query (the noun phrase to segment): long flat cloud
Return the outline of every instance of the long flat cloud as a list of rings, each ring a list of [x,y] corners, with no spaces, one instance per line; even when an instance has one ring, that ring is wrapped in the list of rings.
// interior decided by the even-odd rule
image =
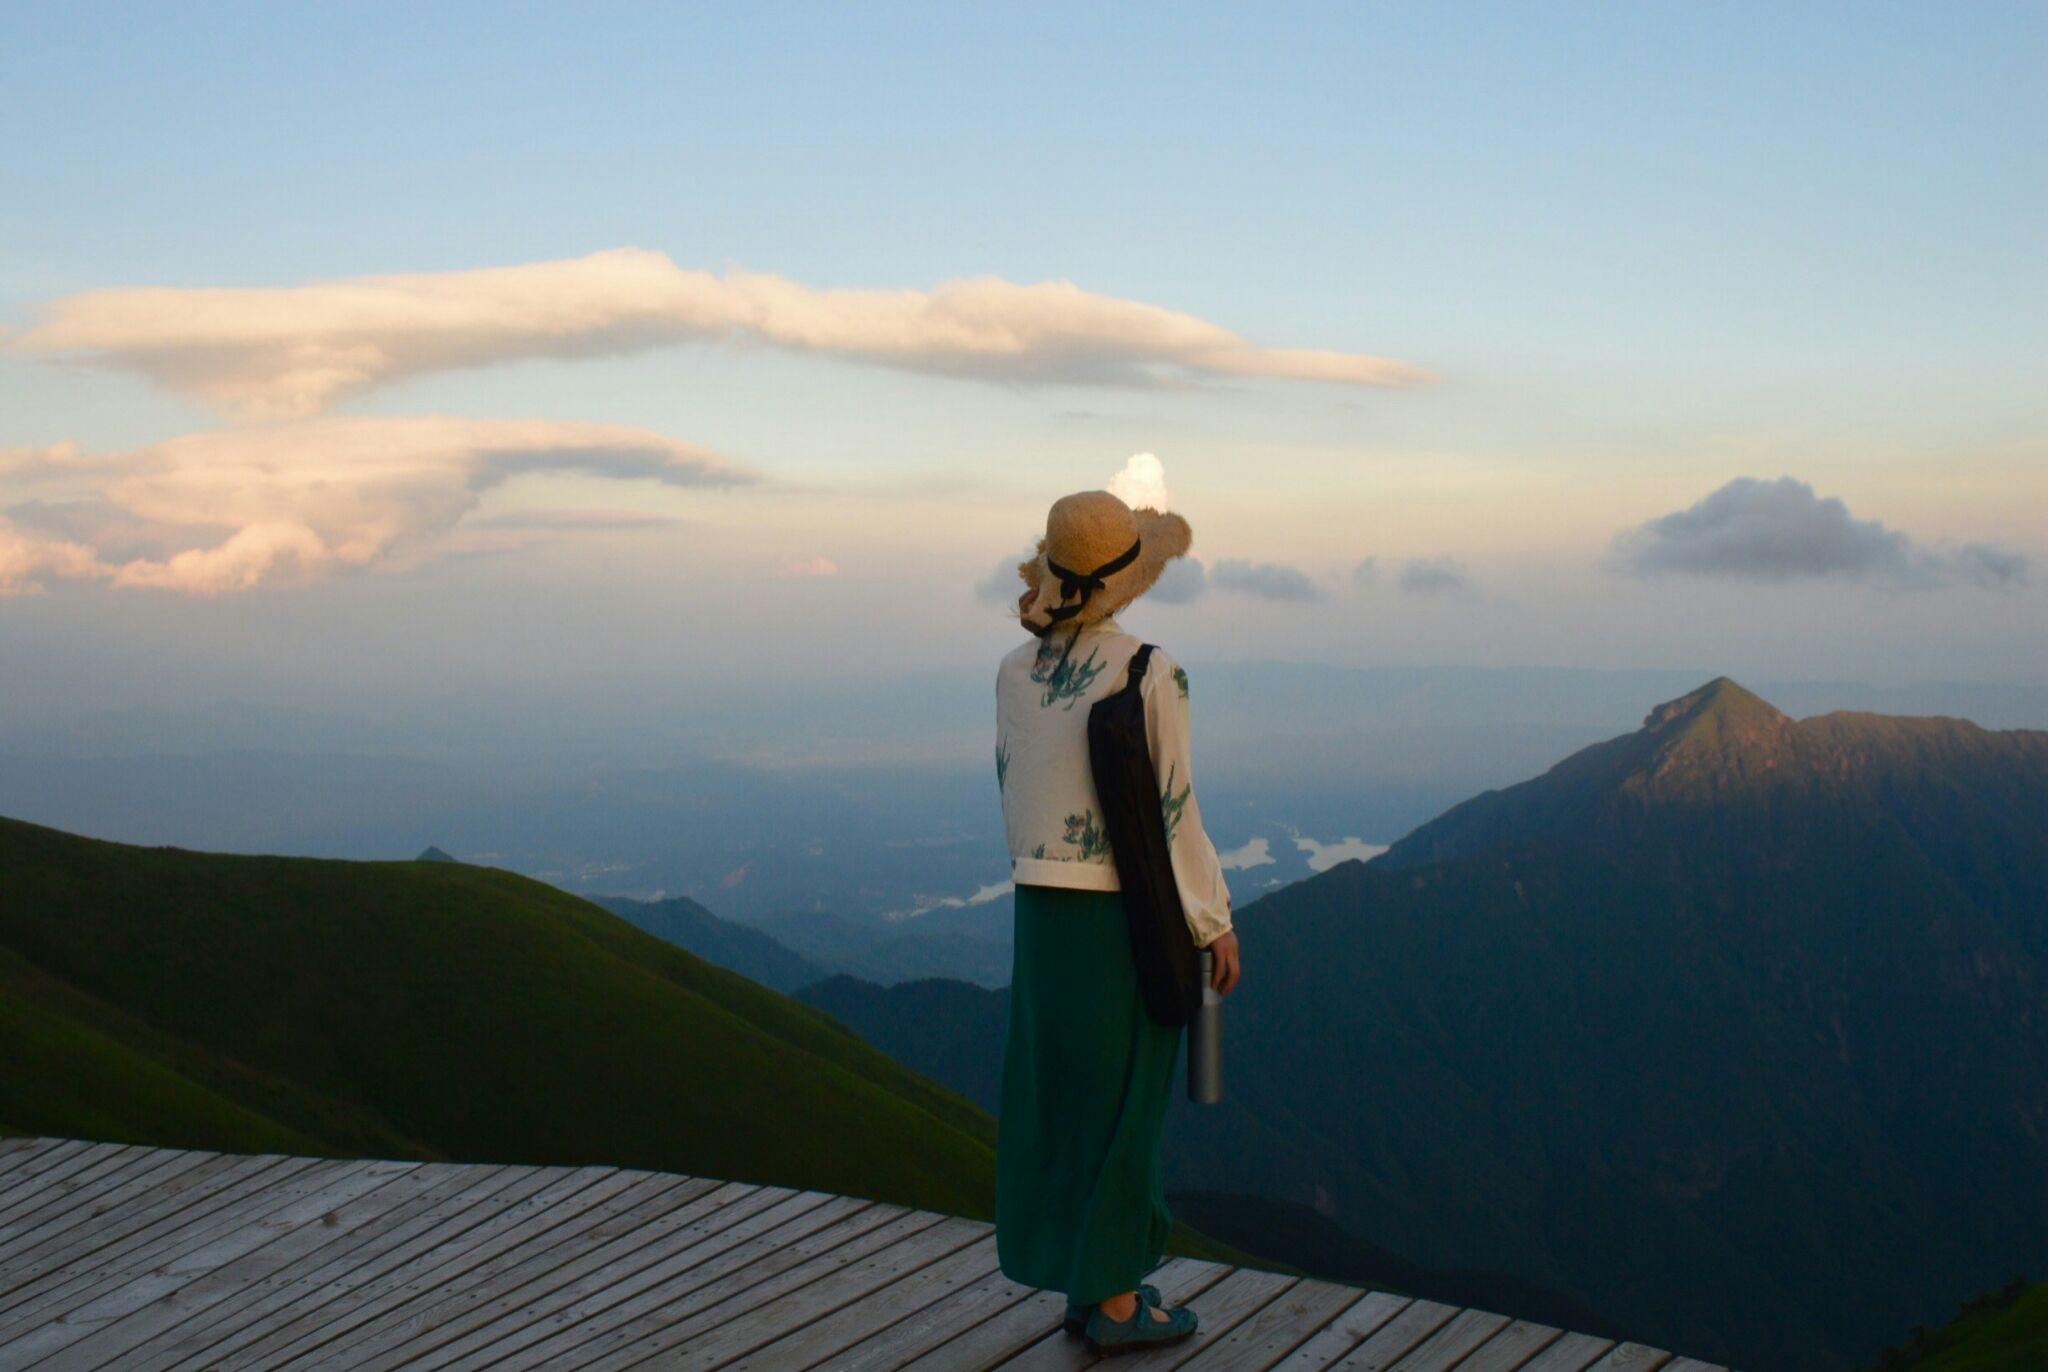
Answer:
[[[1933,548],[1877,520],[1855,518],[1840,497],[1820,497],[1810,484],[1787,476],[1772,480],[1737,477],[1685,509],[1657,517],[1616,537],[1614,552],[1620,567],[1639,575],[1682,574],[1778,583],[1815,578],[1844,578],[1907,589],[1959,581],[1992,588],[2025,582],[2029,563],[2023,554],[1983,543]]]
[[[609,424],[420,417],[331,419],[193,434],[132,450],[86,455],[70,445],[0,452],[0,493],[36,495],[0,509],[0,593],[30,591],[67,579],[211,594],[304,580],[400,558],[430,555],[489,489],[525,472],[564,471],[693,487],[733,486],[759,478],[719,455],[648,430]]]
[[[1319,349],[1259,347],[1221,325],[1155,305],[1094,293],[1064,281],[1019,284],[989,276],[955,280],[927,289],[817,288],[771,274],[682,268],[660,252],[623,247],[578,258],[463,271],[358,277],[279,288],[120,287],[91,290],[54,300],[41,320],[5,344],[18,353],[88,360],[123,367],[244,418],[283,419],[314,415],[350,395],[411,376],[520,358],[605,356],[689,341],[750,341],[798,352],[834,355],[910,371],[1006,381],[1152,385],[1208,377],[1278,377],[1367,386],[1408,386],[1433,379],[1419,366],[1395,359]]]

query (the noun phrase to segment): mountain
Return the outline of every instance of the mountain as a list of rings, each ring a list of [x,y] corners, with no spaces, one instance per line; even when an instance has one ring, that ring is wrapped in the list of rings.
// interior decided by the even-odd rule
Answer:
[[[828,976],[825,967],[799,954],[766,933],[719,917],[687,896],[650,901],[610,896],[596,898],[595,902],[648,933],[684,949],[705,960],[786,994]]]
[[[114,845],[0,819],[0,1121],[20,1131],[222,1149],[660,1168],[881,1197],[954,1212],[988,1214],[992,1195],[992,1121],[982,1111],[861,1043],[823,1015],[674,947],[571,895],[507,872],[462,864],[241,857]]]
[[[896,1060],[952,1088],[993,1114],[998,1108],[1008,1009],[1008,988],[994,990],[952,979],[928,978],[885,986],[840,974],[796,991],[797,998],[831,1015],[861,1037]]]
[[[890,921],[860,920],[825,911],[795,910],[757,917],[749,924],[834,974],[850,975],[885,985],[940,976],[987,986],[1006,985],[1011,969],[1010,927],[1011,905],[1007,895],[995,901],[957,908],[938,908],[917,916]]]
[[[2048,1282],[2017,1281],[1966,1303],[1952,1321],[1936,1330],[1916,1330],[1914,1336],[1899,1347],[1887,1350],[1870,1372],[2039,1372],[2048,1366]]]
[[[453,863],[459,861],[437,846],[430,845],[415,857],[414,861],[429,862]]]
[[[1239,911],[1246,979],[1225,1005],[1225,1102],[1212,1108],[1176,1104],[1167,1135],[1169,1186],[1177,1192],[1228,1192],[1313,1208],[1362,1243],[1430,1269],[1499,1273],[1585,1303],[1634,1336],[1762,1372],[1849,1369],[1971,1295],[2048,1261],[2048,733],[1986,730],[1962,720],[1841,712],[1796,721],[1726,678],[1652,709],[1639,730],[1581,749],[1535,779],[1477,796],[1420,827],[1372,863],[1344,862]],[[988,1009],[957,997],[949,1021],[833,1005],[833,1013],[912,1062],[952,1075],[932,1046],[985,1030]],[[963,1073],[953,1084],[977,1094],[986,1083]]]

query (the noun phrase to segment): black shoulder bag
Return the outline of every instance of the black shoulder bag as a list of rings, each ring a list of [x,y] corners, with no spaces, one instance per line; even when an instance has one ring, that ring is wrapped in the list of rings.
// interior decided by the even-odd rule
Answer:
[[[1091,768],[1119,881],[1138,979],[1149,1018],[1164,1026],[1186,1026],[1203,1003],[1199,956],[1186,920],[1171,865],[1159,785],[1150,752],[1141,682],[1154,645],[1142,644],[1130,660],[1126,685],[1093,704],[1087,725]]]

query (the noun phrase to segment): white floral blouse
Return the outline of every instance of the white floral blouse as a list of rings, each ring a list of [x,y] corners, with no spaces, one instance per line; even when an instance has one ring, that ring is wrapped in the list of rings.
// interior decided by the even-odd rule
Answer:
[[[1088,761],[1087,724],[1092,704],[1125,685],[1127,664],[1142,642],[1107,617],[1083,627],[1064,665],[1060,661],[1070,631],[1059,627],[1046,639],[1031,639],[1003,657],[997,675],[997,735],[995,759],[1014,882],[1095,890],[1120,889]],[[1146,708],[1149,748],[1157,771],[1172,867],[1195,944],[1205,946],[1232,927],[1231,903],[1218,856],[1204,829],[1192,787],[1187,675],[1169,655],[1155,647],[1140,689]]]

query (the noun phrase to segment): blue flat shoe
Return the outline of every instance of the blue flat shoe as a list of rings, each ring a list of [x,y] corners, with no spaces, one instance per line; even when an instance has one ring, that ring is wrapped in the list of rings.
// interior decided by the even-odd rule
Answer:
[[[1098,1306],[1090,1313],[1084,1328],[1084,1336],[1091,1351],[1104,1358],[1177,1342],[1190,1336],[1197,1330],[1197,1313],[1187,1306],[1165,1309],[1141,1298],[1135,1302],[1132,1317],[1123,1321],[1111,1320]],[[1163,1309],[1166,1320],[1154,1320],[1152,1314],[1153,1309]]]
[[[1082,1305],[1068,1301],[1062,1327],[1068,1333],[1079,1336],[1084,1334],[1087,1320],[1093,1305]],[[1156,1286],[1148,1283],[1136,1287],[1139,1300],[1156,1306],[1163,1303],[1162,1295]]]

